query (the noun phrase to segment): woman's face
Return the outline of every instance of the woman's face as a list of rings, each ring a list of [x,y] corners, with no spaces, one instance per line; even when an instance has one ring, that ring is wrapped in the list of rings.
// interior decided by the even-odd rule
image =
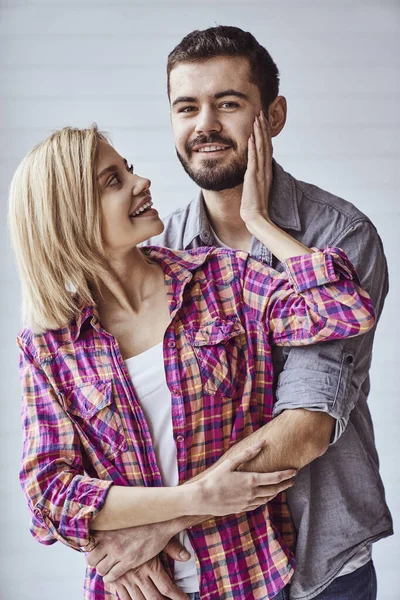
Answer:
[[[98,142],[98,159],[97,176],[101,200],[102,228],[103,240],[108,251],[126,251],[153,236],[160,234],[164,228],[157,211],[152,206],[152,200],[150,192],[150,180],[139,176],[133,173],[133,168],[115,150],[111,145],[103,141]]]

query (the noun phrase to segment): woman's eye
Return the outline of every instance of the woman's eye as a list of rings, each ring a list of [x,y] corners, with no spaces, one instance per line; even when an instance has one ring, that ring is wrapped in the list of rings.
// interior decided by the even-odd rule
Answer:
[[[127,169],[129,173],[133,174],[134,170],[134,167],[132,163],[130,166],[127,166]]]
[[[114,186],[120,183],[120,179],[117,173],[116,173],[112,175],[112,176],[108,182],[107,186]]]

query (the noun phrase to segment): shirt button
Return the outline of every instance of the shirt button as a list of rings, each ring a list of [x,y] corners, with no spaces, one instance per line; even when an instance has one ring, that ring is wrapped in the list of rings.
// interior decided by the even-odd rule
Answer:
[[[171,348],[175,348],[176,346],[176,342],[172,340],[168,341],[168,347]]]
[[[184,436],[180,435],[179,434],[176,438],[176,440],[178,443],[182,443],[184,440]]]
[[[175,395],[179,395],[179,389],[177,388],[173,388],[172,391],[173,394]]]

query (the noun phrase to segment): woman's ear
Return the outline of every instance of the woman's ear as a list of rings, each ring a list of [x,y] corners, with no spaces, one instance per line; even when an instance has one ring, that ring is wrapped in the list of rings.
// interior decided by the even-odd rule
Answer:
[[[286,121],[287,111],[287,105],[285,97],[281,96],[277,96],[273,102],[270,105],[268,109],[268,121],[270,126],[271,132],[271,137],[275,137],[280,133],[284,126]]]

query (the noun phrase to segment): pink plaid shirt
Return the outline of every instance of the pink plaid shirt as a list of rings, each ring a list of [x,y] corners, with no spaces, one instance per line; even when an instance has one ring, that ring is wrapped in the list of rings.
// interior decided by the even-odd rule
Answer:
[[[212,465],[227,449],[271,420],[273,407],[271,345],[302,345],[365,333],[374,325],[374,311],[368,296],[359,286],[355,271],[341,250],[332,248],[287,260],[282,274],[240,252],[211,248],[185,252],[159,248],[141,249],[163,267],[171,319],[164,336],[163,347],[167,383],[171,393],[173,432],[176,444],[180,484]],[[17,337],[21,352],[20,370],[23,392],[24,448],[20,478],[32,516],[31,532],[41,543],[50,544],[58,540],[78,550],[91,549],[90,521],[103,506],[110,485],[163,486],[147,422],[114,337],[103,329],[94,307],[85,307],[77,320],[64,328],[35,335],[27,328]],[[201,598],[220,599],[268,599],[290,582],[295,561],[289,547],[293,541],[293,531],[284,493],[273,502],[250,512],[211,519],[188,530],[198,560]],[[114,597],[94,569],[86,568],[85,600]]]

